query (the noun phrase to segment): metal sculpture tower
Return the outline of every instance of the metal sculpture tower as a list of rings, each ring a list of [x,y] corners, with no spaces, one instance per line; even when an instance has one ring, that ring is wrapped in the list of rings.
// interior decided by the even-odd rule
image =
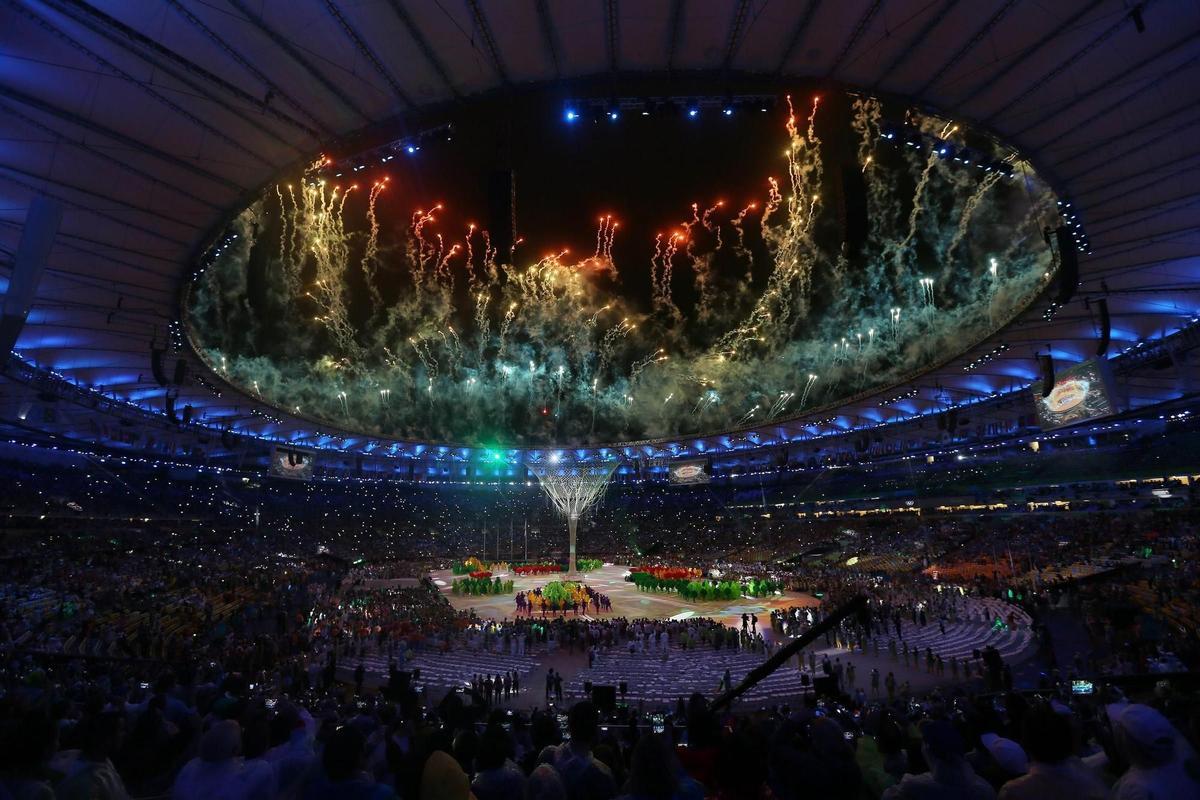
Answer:
[[[545,462],[527,465],[529,469],[538,479],[541,487],[559,512],[567,518],[569,534],[569,554],[568,575],[576,574],[576,538],[578,521],[583,512],[601,496],[618,463],[614,460],[585,463],[561,463],[558,459],[552,458]]]

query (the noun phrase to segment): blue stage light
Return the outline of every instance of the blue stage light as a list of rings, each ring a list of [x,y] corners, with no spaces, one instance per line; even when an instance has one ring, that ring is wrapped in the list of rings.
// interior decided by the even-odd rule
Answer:
[[[412,145],[408,145],[405,149],[407,153],[411,155],[415,153],[417,148],[416,147]]]
[[[698,116],[699,112],[699,109],[694,107],[688,109],[687,113],[690,118],[694,118]]]
[[[728,106],[723,109],[722,113],[726,116],[731,116],[733,113],[733,108]]]
[[[619,112],[615,110],[611,110],[608,114],[609,121],[615,121],[619,119]]]
[[[578,113],[572,109],[568,109],[565,113],[565,120],[568,122],[573,122],[578,119]]]

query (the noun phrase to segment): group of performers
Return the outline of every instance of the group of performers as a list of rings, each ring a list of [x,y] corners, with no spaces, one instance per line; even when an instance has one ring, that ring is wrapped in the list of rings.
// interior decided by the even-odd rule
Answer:
[[[609,597],[594,590],[590,587],[583,584],[564,584],[562,586],[570,588],[568,596],[562,599],[545,597],[541,588],[536,588],[527,592],[519,592],[515,599],[518,616],[524,614],[532,616],[539,611],[544,618],[548,613],[570,612],[576,615],[588,612],[589,608],[594,608],[596,614],[612,611],[612,606]]]

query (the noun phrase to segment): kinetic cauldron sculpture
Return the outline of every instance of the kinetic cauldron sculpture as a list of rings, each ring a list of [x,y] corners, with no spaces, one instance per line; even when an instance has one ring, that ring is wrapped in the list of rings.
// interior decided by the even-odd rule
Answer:
[[[602,495],[607,484],[618,464],[616,460],[585,463],[575,463],[565,464],[555,458],[539,463],[530,463],[527,468],[538,478],[541,487],[551,500],[557,510],[567,518],[569,533],[569,551],[568,576],[576,575],[576,547],[577,527],[580,516]]]

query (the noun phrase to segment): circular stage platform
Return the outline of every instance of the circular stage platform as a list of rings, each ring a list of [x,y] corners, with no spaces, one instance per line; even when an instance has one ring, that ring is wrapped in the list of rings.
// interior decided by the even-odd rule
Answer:
[[[816,606],[820,602],[807,593],[787,592],[764,598],[743,598],[733,601],[688,602],[674,593],[640,592],[635,585],[623,579],[629,567],[607,564],[600,569],[582,574],[577,578],[598,592],[608,596],[612,605],[612,611],[594,614],[594,608],[578,616],[589,618],[623,617],[627,618],[684,619],[691,617],[708,617],[716,619],[732,627],[740,627],[742,613],[757,614],[760,620],[759,628],[768,627],[770,610],[799,606]],[[451,591],[451,583],[455,577],[449,569],[430,572],[430,577],[455,608],[461,610],[473,609],[480,617],[500,620],[516,616],[515,594],[532,590],[555,580],[563,579],[562,575],[523,576],[495,572],[494,577],[514,581],[513,593],[491,596],[454,595]]]

